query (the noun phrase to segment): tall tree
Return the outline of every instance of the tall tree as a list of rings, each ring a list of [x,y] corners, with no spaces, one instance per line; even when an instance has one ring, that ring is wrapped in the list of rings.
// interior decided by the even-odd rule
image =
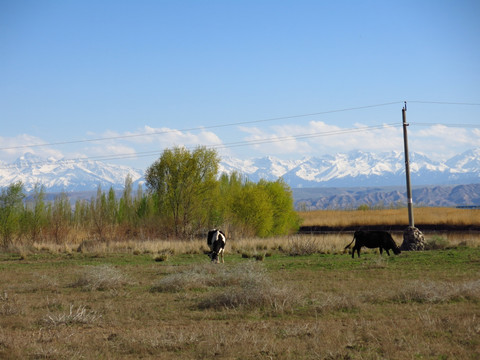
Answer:
[[[50,215],[50,226],[52,235],[56,243],[61,243],[62,239],[64,242],[68,233],[70,229],[72,216],[72,212],[71,205],[67,193],[63,192],[61,194],[56,196],[54,200],[53,204],[49,203],[50,209],[49,213]]]
[[[15,231],[18,230],[20,216],[23,209],[23,205],[22,201],[24,197],[23,190],[23,185],[20,181],[16,183],[12,184],[8,187],[1,190],[0,197],[0,233],[3,247],[7,248],[12,244]]]
[[[258,185],[265,189],[269,196],[273,209],[273,225],[269,235],[282,235],[287,234],[290,232],[298,230],[300,223],[300,219],[294,207],[292,192],[289,186],[285,183],[283,179],[279,179],[279,180],[272,182],[261,180]]]
[[[214,192],[217,185],[216,177],[218,170],[219,158],[216,151],[205,147],[199,147],[191,152],[183,147],[175,147],[171,149],[166,149],[158,160],[147,169],[145,178],[147,187],[158,196],[160,213],[168,219],[166,224],[170,226],[175,236],[186,235],[194,232],[194,227],[206,225],[209,217],[210,208],[213,202]]]
[[[45,195],[45,191],[44,186],[37,183],[34,187],[33,191],[33,195],[31,200],[27,201],[24,211],[23,219],[22,223],[25,231],[29,237],[30,241],[34,242],[38,240],[42,233],[42,229],[46,224],[47,219],[46,216]]]

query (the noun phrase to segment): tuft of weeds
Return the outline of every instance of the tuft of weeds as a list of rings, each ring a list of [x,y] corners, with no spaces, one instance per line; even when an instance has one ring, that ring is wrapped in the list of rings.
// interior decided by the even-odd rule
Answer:
[[[270,255],[267,255],[267,253],[258,253],[256,252],[242,251],[241,256],[242,258],[246,259],[250,259],[252,258],[256,260],[257,261],[264,261],[264,260],[266,256],[271,256],[271,253],[268,253]]]
[[[265,253],[258,253],[260,254],[255,254],[254,258],[255,258],[256,261],[264,261],[265,257]]]
[[[197,305],[202,309],[210,308],[214,309],[225,308],[223,309],[242,308],[248,309],[257,308],[265,308],[275,312],[283,312],[291,309],[299,301],[296,292],[284,287],[278,287],[268,276],[264,267],[257,261],[249,261],[232,267],[220,266],[209,264],[192,266],[182,271],[168,275],[158,281],[149,291],[154,292],[182,292],[187,290],[198,289],[210,290],[206,296]]]
[[[480,280],[467,281],[469,282],[459,283],[436,282],[432,281],[415,281],[405,287],[392,296],[392,300],[402,303],[412,302],[423,303],[444,303],[452,301],[457,301],[466,299],[476,301],[480,300]]]
[[[433,236],[432,238],[428,239],[427,240],[425,246],[425,250],[443,250],[449,247],[449,243],[448,240],[440,236]]]
[[[325,313],[333,311],[349,312],[358,310],[361,306],[362,302],[358,297],[350,294],[334,295],[336,294],[322,293],[319,298],[315,299],[314,303],[316,304],[314,308],[320,313]]]
[[[387,258],[379,255],[374,257],[370,259],[366,262],[361,265],[366,269],[382,269],[386,268],[388,264],[387,262]]]
[[[163,254],[158,254],[154,256],[154,261],[159,262],[164,262],[168,260],[169,258],[169,254],[167,253],[161,253]]]
[[[121,272],[110,265],[102,265],[98,266],[85,266],[75,282],[71,284],[71,287],[80,287],[87,291],[100,290],[112,290],[127,284],[127,282],[124,276]]]
[[[193,265],[181,271],[170,274],[157,281],[150,289],[151,292],[177,292],[194,289],[203,289],[208,287],[213,281],[219,277],[218,274],[224,270],[224,266],[216,266],[212,264],[203,264],[199,265]]]
[[[217,286],[222,287],[221,291],[214,291],[209,293],[199,304],[199,308],[211,308],[215,309],[222,308],[242,308],[247,309],[262,308],[276,312],[283,312],[292,310],[299,300],[296,292],[286,287],[279,287],[269,277],[264,267],[257,262],[246,262],[234,267],[220,276],[215,282]]]
[[[302,256],[311,255],[319,252],[320,248],[318,243],[314,237],[291,237],[289,241],[286,251],[290,256]]]
[[[2,295],[0,292],[0,315],[13,315],[18,313],[19,311],[16,301],[8,295],[7,291],[4,291]]]
[[[90,324],[94,323],[102,317],[102,316],[93,311],[89,311],[86,306],[79,306],[75,308],[73,305],[70,305],[69,312],[65,313],[55,314],[49,314],[44,317],[41,321],[42,324],[53,327],[63,325],[86,324]]]

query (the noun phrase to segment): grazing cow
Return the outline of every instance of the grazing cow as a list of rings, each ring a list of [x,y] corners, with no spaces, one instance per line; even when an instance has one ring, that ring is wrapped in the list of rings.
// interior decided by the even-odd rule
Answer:
[[[226,242],[226,237],[223,231],[217,229],[213,229],[208,232],[207,243],[210,249],[210,253],[208,255],[211,259],[211,261],[215,263],[219,263],[219,254],[221,257],[221,262],[224,263],[224,250]]]
[[[353,259],[356,250],[360,258],[360,249],[364,246],[368,248],[380,248],[380,254],[383,254],[383,250],[384,248],[389,256],[390,256],[389,252],[390,248],[396,255],[401,253],[401,251],[393,239],[390,233],[383,231],[356,231],[353,238],[352,242],[345,247],[345,249],[349,248],[352,243],[356,240],[355,244],[352,250],[352,257]]]

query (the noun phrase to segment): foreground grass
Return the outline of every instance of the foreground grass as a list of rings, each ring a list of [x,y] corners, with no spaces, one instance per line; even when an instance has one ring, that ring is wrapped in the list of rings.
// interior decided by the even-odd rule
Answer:
[[[268,257],[245,257],[247,245],[238,246],[237,251],[230,250],[223,265],[211,265],[204,253],[172,251],[160,262],[152,252],[135,251],[122,253],[100,252],[41,252],[24,257],[17,254],[0,254],[0,359],[173,359],[204,359],[216,357],[222,359],[411,359],[478,358],[480,346],[480,250],[476,247],[458,247],[421,252],[403,253],[399,256],[383,257],[374,252],[366,253],[358,260],[336,251],[297,256],[278,250],[268,250]],[[260,253],[264,247],[249,249]]]

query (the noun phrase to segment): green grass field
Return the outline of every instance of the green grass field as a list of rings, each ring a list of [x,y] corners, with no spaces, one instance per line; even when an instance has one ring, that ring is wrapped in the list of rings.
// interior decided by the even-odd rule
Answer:
[[[217,359],[479,359],[480,352],[480,247],[455,246],[450,248],[420,252],[405,252],[398,256],[381,256],[374,251],[363,253],[359,259],[338,252],[295,256],[281,251],[269,250],[266,256],[244,258],[241,251],[227,251],[225,264],[210,264],[206,255],[199,253],[175,253],[161,259],[148,252],[94,253],[40,251],[26,255],[0,253],[0,358],[7,359]]]

